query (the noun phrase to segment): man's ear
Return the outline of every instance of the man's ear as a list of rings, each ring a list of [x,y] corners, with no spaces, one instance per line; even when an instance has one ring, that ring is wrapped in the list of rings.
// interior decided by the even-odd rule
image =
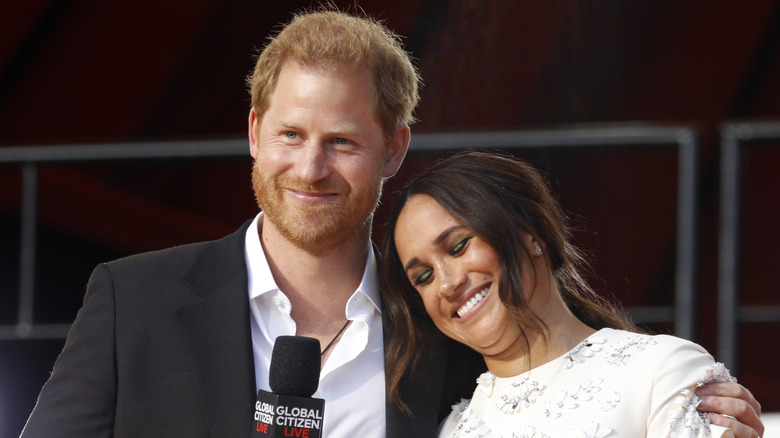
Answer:
[[[256,113],[254,108],[252,108],[249,113],[248,120],[248,134],[250,150],[250,154],[253,158],[257,158],[258,138],[259,132],[258,134],[259,121]]]
[[[400,167],[405,157],[409,144],[411,135],[409,126],[403,123],[396,131],[388,144],[385,156],[383,177],[388,178],[394,176]]]

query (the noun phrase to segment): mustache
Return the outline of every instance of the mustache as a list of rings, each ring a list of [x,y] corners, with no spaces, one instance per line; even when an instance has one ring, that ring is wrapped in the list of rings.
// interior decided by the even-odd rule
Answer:
[[[330,179],[317,182],[313,184],[307,183],[291,177],[283,175],[279,175],[274,181],[275,187],[310,193],[340,193],[344,194],[350,192],[349,186],[345,181],[338,179]]]

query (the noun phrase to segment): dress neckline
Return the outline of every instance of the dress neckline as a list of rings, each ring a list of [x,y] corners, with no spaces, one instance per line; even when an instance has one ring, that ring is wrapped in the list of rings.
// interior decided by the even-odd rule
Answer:
[[[591,349],[604,343],[607,332],[615,330],[610,328],[602,328],[583,339],[568,351],[553,359],[532,369],[513,376],[503,377],[499,377],[488,370],[478,379],[478,383],[482,384],[481,381],[487,383],[500,382],[504,381],[510,383],[520,380],[526,380],[532,376],[535,378],[542,377],[546,374],[559,371],[561,367],[570,368],[573,362],[580,362],[582,358],[591,356]]]

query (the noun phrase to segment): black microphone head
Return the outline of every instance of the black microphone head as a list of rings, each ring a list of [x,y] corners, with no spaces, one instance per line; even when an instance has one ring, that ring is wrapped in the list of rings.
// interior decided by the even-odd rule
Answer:
[[[300,336],[279,336],[275,342],[271,359],[269,374],[269,383],[272,391],[276,394],[303,397],[311,397],[317,390],[319,383],[321,361],[320,344],[318,340],[313,338]]]

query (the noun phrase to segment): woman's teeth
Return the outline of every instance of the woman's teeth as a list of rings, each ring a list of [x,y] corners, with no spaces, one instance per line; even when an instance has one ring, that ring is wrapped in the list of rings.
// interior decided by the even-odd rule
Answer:
[[[478,293],[473,297],[463,306],[457,311],[458,317],[463,317],[467,313],[478,303],[486,296],[489,290],[489,286],[486,286],[483,290]]]

